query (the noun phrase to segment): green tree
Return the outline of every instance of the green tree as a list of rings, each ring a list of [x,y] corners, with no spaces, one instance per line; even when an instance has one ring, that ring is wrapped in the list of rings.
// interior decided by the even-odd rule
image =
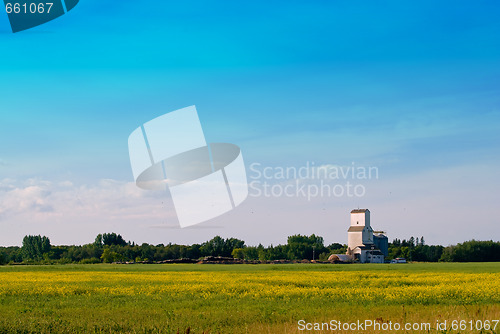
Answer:
[[[127,243],[122,237],[120,234],[112,233],[104,233],[102,236],[102,242],[105,246],[109,246],[116,245],[123,246],[127,245]]]
[[[154,255],[154,246],[150,245],[146,243],[143,243],[140,247],[141,250],[140,255],[143,261],[150,261],[153,259]]]
[[[94,244],[94,245],[98,247],[102,247],[103,245],[103,238],[102,234],[98,234],[95,239]]]
[[[219,236],[215,236],[215,237],[208,241],[202,244],[200,248],[201,254],[205,256],[218,256],[231,257],[232,251],[236,248],[245,248],[244,241],[234,238],[224,239]]]
[[[42,260],[46,253],[50,252],[51,248],[50,241],[48,237],[44,236],[43,237],[39,235],[35,236],[28,235],[23,238],[22,252],[24,260],[33,260],[38,261]]]
[[[318,258],[320,254],[328,250],[324,247],[324,242],[322,237],[312,234],[311,236],[295,235],[288,237],[287,241],[288,251],[287,258],[292,260],[297,259],[297,260],[306,259],[313,260],[313,252],[316,259]]]
[[[500,242],[471,240],[463,243],[460,243],[454,246],[448,246],[443,251],[440,261],[461,262],[487,262],[500,261]]]
[[[232,254],[233,258],[240,259],[244,259],[245,257],[245,252],[243,248],[235,248],[234,250],[233,248]]]
[[[6,258],[7,258],[5,253],[2,249],[2,251],[0,251],[0,265],[3,265],[7,263]]]
[[[101,256],[101,260],[105,263],[110,263],[118,261],[122,261],[124,260],[123,256],[109,248],[105,248],[102,255]]]
[[[200,252],[201,245],[197,244],[193,244],[193,245],[187,247],[185,257],[188,258],[193,259],[197,259],[201,257],[201,250]]]
[[[257,247],[245,247],[244,250],[244,259],[247,260],[258,260],[259,258],[259,251]]]

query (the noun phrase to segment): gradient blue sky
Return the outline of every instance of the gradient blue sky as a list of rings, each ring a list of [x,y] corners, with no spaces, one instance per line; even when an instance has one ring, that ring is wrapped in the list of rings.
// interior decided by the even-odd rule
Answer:
[[[397,1],[367,2],[338,1],[218,2],[154,2],[85,0],[63,17],[36,28],[12,35],[5,15],[0,15],[0,183],[0,245],[19,244],[25,234],[44,233],[56,244],[89,243],[97,233],[115,231],[136,242],[201,242],[217,235],[241,237],[250,244],[284,243],[291,233],[321,234],[327,242],[345,242],[350,209],[360,206],[370,208],[374,227],[388,230],[389,239],[423,235],[430,243],[450,244],[471,239],[500,239],[499,219],[492,214],[498,206],[500,151],[500,10],[499,1]],[[149,208],[162,203],[157,199],[134,204],[129,197],[138,196],[126,183],[133,182],[127,152],[127,136],[139,125],[166,112],[195,104],[208,141],[239,144],[247,166],[254,162],[270,166],[300,166],[310,161],[320,164],[378,166],[381,178],[367,182],[367,196],[361,199],[248,199],[241,207],[206,224],[206,228],[178,230],[169,225],[170,210],[145,216],[133,211],[135,205]],[[88,198],[77,217],[71,214],[74,202],[65,196],[80,197]],[[116,195],[111,203],[100,205],[112,193]]]

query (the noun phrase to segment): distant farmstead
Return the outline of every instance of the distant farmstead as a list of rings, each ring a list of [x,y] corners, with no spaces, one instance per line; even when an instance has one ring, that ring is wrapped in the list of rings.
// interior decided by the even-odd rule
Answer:
[[[378,231],[374,232],[370,224],[370,211],[367,209],[356,209],[351,211],[351,219],[350,226],[348,230],[348,247],[346,255],[340,254],[334,254],[328,259],[332,261],[349,262],[358,261],[361,263],[384,263],[384,259],[388,254],[388,239],[382,231]]]

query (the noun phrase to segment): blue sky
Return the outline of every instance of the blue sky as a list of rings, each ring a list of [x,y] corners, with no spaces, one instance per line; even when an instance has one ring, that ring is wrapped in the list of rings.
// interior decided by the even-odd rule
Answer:
[[[500,142],[500,22],[498,1],[382,2],[319,1],[315,2],[197,2],[185,3],[162,1],[154,4],[85,0],[63,17],[36,28],[12,35],[5,15],[0,17],[1,60],[0,67],[0,179],[4,182],[0,222],[9,232],[0,238],[0,244],[19,244],[24,234],[46,233],[57,243],[85,243],[98,233],[115,231],[139,242],[201,242],[217,234],[240,237],[251,243],[281,243],[292,233],[321,234],[326,240],[344,242],[349,209],[359,206],[371,208],[373,220],[388,230],[390,239],[422,235],[428,240],[442,244],[499,236],[498,219],[485,214],[498,201]],[[306,163],[378,166],[381,178],[366,185],[369,195],[362,199],[323,199],[316,202],[304,202],[299,199],[250,199],[234,212],[208,223],[212,228],[187,231],[163,227],[162,212],[145,222],[127,211],[123,226],[103,215],[96,226],[87,226],[84,209],[78,219],[61,209],[64,196],[77,196],[81,191],[111,191],[109,179],[120,183],[133,182],[128,159],[127,136],[139,125],[166,112],[195,104],[208,141],[239,144],[247,165],[256,162],[271,166],[300,166]],[[490,231],[469,232],[474,220],[485,220]],[[445,228],[454,227],[451,236],[435,232],[437,221]],[[21,201],[19,196],[28,201],[24,207],[14,210],[12,206]],[[116,198],[115,208],[123,207],[128,198]],[[54,185],[69,182],[73,185],[64,191]],[[79,218],[82,233],[72,233]]]

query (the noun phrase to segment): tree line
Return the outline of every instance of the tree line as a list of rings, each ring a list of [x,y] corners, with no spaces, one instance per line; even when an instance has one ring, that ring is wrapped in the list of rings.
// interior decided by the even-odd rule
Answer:
[[[301,235],[289,236],[285,245],[255,246],[247,246],[244,241],[234,238],[224,238],[217,236],[203,243],[190,245],[164,244],[153,245],[146,243],[139,245],[129,241],[125,241],[121,235],[114,233],[98,234],[93,243],[80,246],[52,246],[48,237],[38,235],[34,236],[28,235],[23,238],[22,247],[0,247],[0,264],[8,264],[23,263],[27,264],[42,263],[50,264],[79,263],[150,262],[180,259],[199,259],[207,256],[216,257],[230,257],[239,259],[259,261],[286,260],[313,260],[326,261],[331,254],[345,254],[348,246],[336,243],[325,246],[323,238],[314,234],[309,236]],[[407,240],[394,239],[389,245],[389,253],[385,260],[390,260],[397,257],[403,257],[410,261],[436,262],[440,261],[453,262],[477,262],[500,261],[500,242],[471,240],[460,244],[446,247],[438,245],[426,245],[423,237],[419,238],[412,237]]]

